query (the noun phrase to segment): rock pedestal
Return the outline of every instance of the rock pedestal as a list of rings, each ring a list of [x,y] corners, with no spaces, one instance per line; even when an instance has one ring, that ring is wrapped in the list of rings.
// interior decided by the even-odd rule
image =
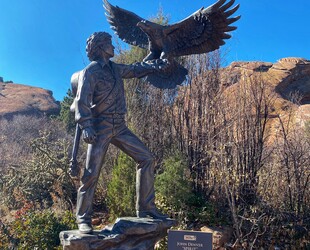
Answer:
[[[176,225],[176,221],[170,219],[164,220],[158,220],[146,218],[125,217],[123,218],[118,218],[113,226],[107,227],[101,231],[96,230],[91,234],[81,234],[78,230],[64,231],[60,232],[60,240],[64,250],[116,250],[153,250],[156,243],[162,238],[167,235],[167,230],[172,226]]]

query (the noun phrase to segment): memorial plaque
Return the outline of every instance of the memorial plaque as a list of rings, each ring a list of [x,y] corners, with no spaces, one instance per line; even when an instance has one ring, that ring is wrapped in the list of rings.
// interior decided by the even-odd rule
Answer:
[[[212,250],[212,233],[208,233],[195,231],[171,230],[169,230],[168,235],[168,250]]]

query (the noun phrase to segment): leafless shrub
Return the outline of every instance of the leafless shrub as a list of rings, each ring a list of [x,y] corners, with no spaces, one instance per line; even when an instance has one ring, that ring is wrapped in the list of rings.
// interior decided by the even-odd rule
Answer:
[[[18,115],[9,120],[3,119],[0,120],[0,141],[1,139],[0,148],[1,157],[0,162],[0,169],[4,169],[11,165],[15,165],[28,159],[32,150],[30,143],[32,139],[39,137],[40,131],[46,130],[51,132],[51,141],[59,138],[70,139],[69,137],[63,128],[62,124],[56,120],[52,120],[46,117],[42,117],[28,116]]]

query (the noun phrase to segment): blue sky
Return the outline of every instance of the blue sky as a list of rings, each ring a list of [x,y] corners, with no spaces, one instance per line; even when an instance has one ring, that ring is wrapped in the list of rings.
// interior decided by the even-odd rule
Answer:
[[[112,32],[105,18],[101,0],[0,0],[1,11],[0,32],[0,74],[6,81],[11,80],[15,82],[52,90],[56,99],[61,101],[70,87],[70,77],[74,72],[83,68],[88,62],[85,52],[85,41],[90,34],[96,31],[105,31]],[[237,15],[243,16],[236,24],[239,28],[232,33],[233,36],[222,49],[225,54],[226,65],[234,61],[260,61],[275,62],[282,57],[302,57],[310,60],[310,0],[297,0],[293,1],[283,0],[261,0],[257,1],[247,0],[236,0],[240,5]],[[211,0],[141,0],[137,1],[129,0],[109,0],[113,4],[132,11],[144,18],[155,17],[160,7],[170,18],[170,22],[173,23],[181,20],[203,6],[207,7],[215,1]]]

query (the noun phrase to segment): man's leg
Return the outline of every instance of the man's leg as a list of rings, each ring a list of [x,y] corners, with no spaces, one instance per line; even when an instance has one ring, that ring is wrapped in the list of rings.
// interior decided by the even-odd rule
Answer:
[[[96,143],[88,145],[86,165],[83,176],[81,180],[81,185],[78,191],[77,200],[77,207],[76,216],[80,231],[87,233],[91,232],[91,219],[93,204],[93,199],[96,186],[99,176],[105,154],[108,148],[109,142],[110,139],[105,135],[98,135],[96,141]]]
[[[162,219],[168,217],[156,211],[155,202],[154,179],[154,174],[155,160],[151,153],[139,138],[135,135],[127,128],[121,131],[121,132],[112,138],[111,143],[118,147],[127,154],[131,157],[138,163],[136,177],[136,193],[137,199],[136,203],[137,217],[145,217],[149,216],[155,218]]]

